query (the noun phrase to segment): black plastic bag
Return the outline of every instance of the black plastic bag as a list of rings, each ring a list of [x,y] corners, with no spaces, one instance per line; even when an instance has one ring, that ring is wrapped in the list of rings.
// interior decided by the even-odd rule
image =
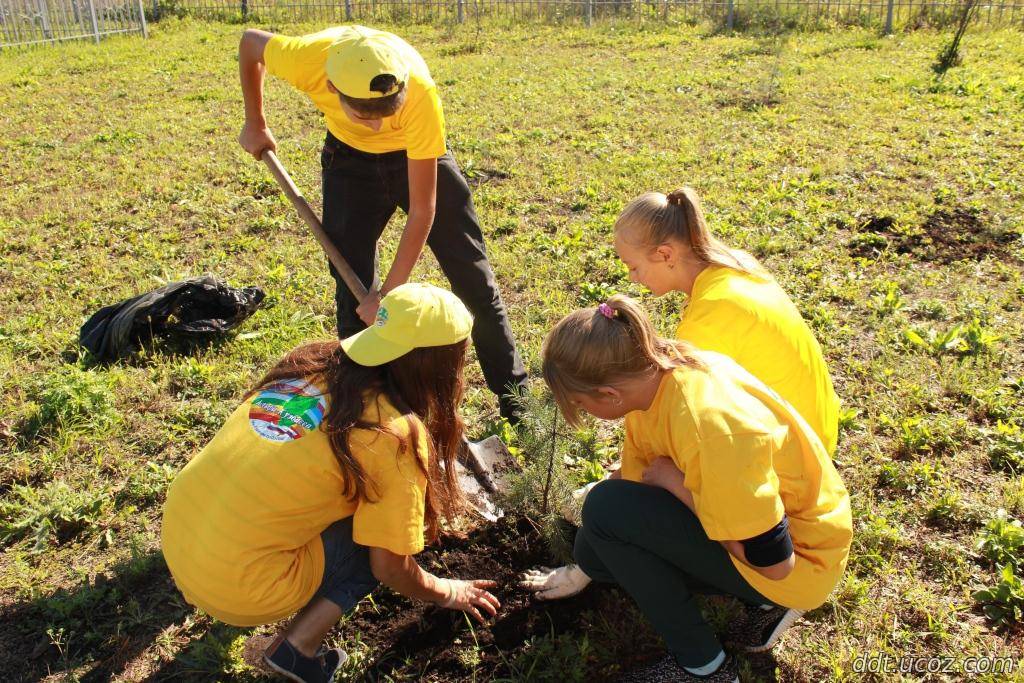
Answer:
[[[211,336],[234,328],[257,310],[266,295],[259,287],[233,288],[217,278],[207,276],[168,284],[156,290],[98,310],[80,329],[80,344],[91,352],[98,361],[107,362],[128,356],[153,337],[172,337],[204,341]]]

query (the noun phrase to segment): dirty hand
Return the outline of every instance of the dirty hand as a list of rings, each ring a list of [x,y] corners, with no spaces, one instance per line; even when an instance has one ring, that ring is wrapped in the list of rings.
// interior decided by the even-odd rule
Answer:
[[[543,567],[525,572],[519,585],[526,590],[533,591],[538,599],[542,600],[559,599],[574,596],[583,590],[591,581],[590,577],[576,564],[572,564],[554,569]]]
[[[277,143],[269,129],[265,124],[251,123],[247,121],[244,125],[238,139],[239,143],[245,151],[249,153],[259,160],[261,155],[264,150],[269,149],[276,152],[277,147]]]
[[[643,471],[642,478],[643,483],[665,489],[671,492],[675,492],[681,487],[685,487],[685,476],[676,466],[672,460],[665,456],[660,456],[652,461],[650,465]]]
[[[491,617],[495,616],[501,605],[498,599],[485,589],[495,587],[497,582],[489,580],[475,580],[439,579],[439,589],[447,591],[447,599],[438,603],[443,608],[467,612],[482,624],[486,619],[481,610]]]
[[[356,309],[357,314],[364,323],[368,326],[372,326],[375,322],[381,299],[381,295],[379,291],[375,290],[371,290]]]

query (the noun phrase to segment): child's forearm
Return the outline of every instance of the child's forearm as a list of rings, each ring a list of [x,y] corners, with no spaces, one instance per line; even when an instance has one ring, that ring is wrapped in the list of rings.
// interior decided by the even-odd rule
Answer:
[[[499,600],[487,590],[497,584],[492,580],[466,580],[441,578],[424,571],[411,555],[398,555],[385,549],[371,546],[369,550],[372,573],[379,581],[395,591],[410,598],[431,602],[444,608],[464,611],[482,623],[490,616],[495,616],[501,605]]]
[[[395,257],[380,292],[383,296],[396,287],[407,282],[424,248],[436,214],[437,188],[437,159],[417,159],[408,161],[409,208],[406,222]]]
[[[381,295],[385,295],[393,289],[407,282],[421,254],[431,227],[432,216],[420,216],[410,213],[404,230],[400,239],[399,246],[386,278],[380,289]]]
[[[375,577],[382,583],[396,592],[413,599],[436,603],[444,602],[449,596],[447,588],[442,580],[423,570],[411,555],[401,556],[379,548],[370,548],[371,569]]]

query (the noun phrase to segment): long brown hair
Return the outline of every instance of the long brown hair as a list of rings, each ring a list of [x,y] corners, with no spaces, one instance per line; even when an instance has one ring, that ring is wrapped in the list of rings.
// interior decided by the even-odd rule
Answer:
[[[581,422],[580,410],[571,401],[570,394],[590,394],[602,386],[614,386],[620,382],[658,371],[668,371],[683,366],[705,369],[705,364],[693,355],[694,347],[686,342],[659,337],[644,310],[635,300],[623,295],[614,295],[606,303],[605,313],[598,307],[580,309],[566,316],[548,334],[543,347],[543,375],[569,425],[579,426]]]
[[[327,434],[344,479],[343,494],[351,500],[371,501],[376,494],[374,483],[354,456],[348,442],[348,433],[354,429],[374,430],[398,439],[402,450],[412,447],[415,452],[424,424],[429,455],[425,469],[418,457],[413,457],[424,471],[427,481],[425,512],[425,529],[428,540],[437,539],[440,517],[453,522],[464,502],[456,477],[455,462],[464,426],[457,410],[464,391],[463,371],[468,341],[464,340],[451,345],[417,348],[393,361],[376,367],[360,366],[347,356],[337,340],[307,343],[291,351],[270,370],[250,392],[249,396],[268,384],[282,379],[301,378],[324,387],[329,395],[328,411],[320,428]],[[362,419],[367,400],[379,400],[382,395],[408,420],[411,439],[405,439],[382,426]]]
[[[636,198],[627,205],[616,221],[614,230],[629,241],[652,250],[671,241],[677,241],[687,245],[695,258],[704,265],[715,265],[730,268],[763,279],[771,278],[767,272],[753,256],[746,252],[730,248],[713,236],[707,224],[699,197],[693,187],[683,187],[666,195],[659,192],[648,192]]]

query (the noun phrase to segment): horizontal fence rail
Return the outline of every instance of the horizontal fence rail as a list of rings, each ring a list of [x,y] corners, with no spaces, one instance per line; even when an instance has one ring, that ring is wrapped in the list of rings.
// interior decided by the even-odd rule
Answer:
[[[596,19],[613,18],[693,22],[711,21],[734,29],[752,25],[780,25],[797,27],[832,24],[877,27],[890,31],[899,28],[945,27],[955,23],[963,5],[956,0],[153,0],[153,11],[158,14],[164,11],[222,20],[284,20],[338,22],[350,21],[404,23],[460,23],[477,18],[500,18],[514,20],[579,21],[589,24]],[[978,4],[973,19],[974,24],[993,26],[1024,26],[1024,0],[990,0]]]
[[[52,44],[63,41],[89,39],[98,43],[104,36],[131,33],[147,36],[148,32],[142,0],[0,0],[0,48]]]

